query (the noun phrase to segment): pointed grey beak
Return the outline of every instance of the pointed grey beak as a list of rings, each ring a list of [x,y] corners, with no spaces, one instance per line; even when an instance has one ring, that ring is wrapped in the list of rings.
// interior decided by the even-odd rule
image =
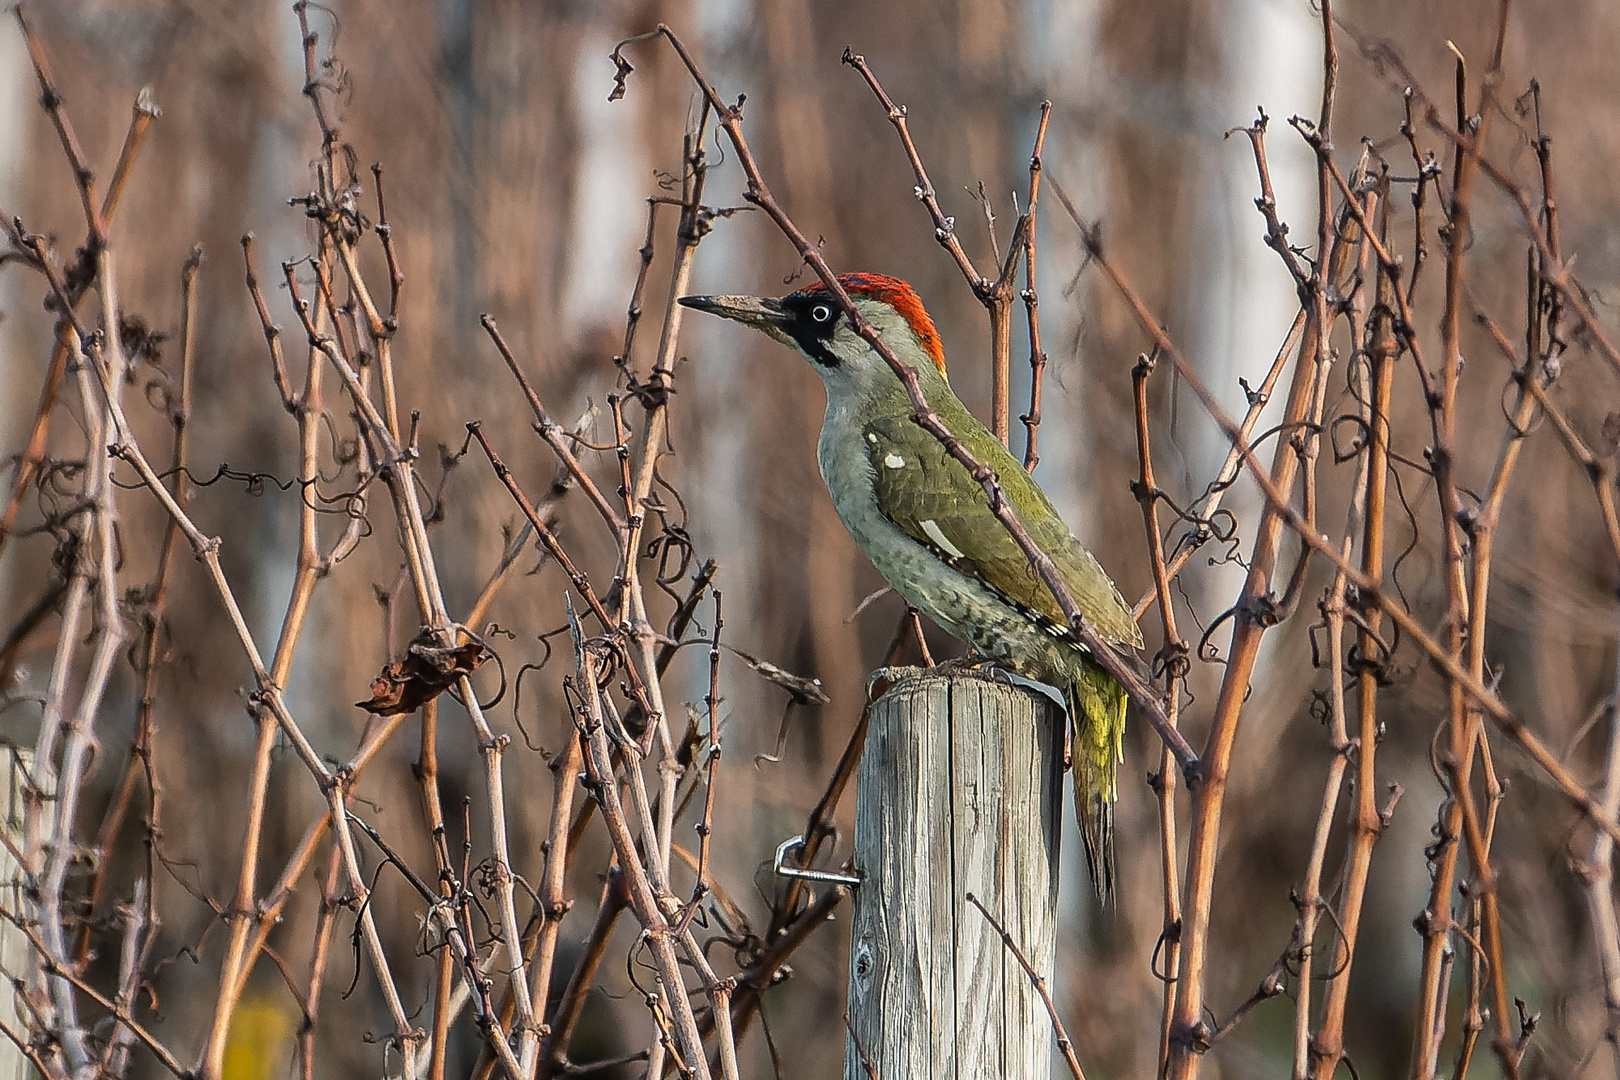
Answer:
[[[683,306],[717,315],[761,329],[778,327],[787,322],[790,315],[777,299],[742,295],[700,296],[679,297],[678,302]]]

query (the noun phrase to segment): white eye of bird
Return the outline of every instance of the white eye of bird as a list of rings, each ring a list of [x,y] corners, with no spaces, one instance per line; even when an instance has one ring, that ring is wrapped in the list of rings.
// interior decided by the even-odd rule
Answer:
[[[832,316],[832,309],[828,306],[824,304],[818,304],[811,311],[812,318],[819,323],[827,322]]]

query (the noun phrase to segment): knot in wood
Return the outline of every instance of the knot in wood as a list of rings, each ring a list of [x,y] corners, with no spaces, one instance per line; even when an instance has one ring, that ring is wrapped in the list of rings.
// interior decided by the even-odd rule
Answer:
[[[1193,1024],[1181,1029],[1172,1036],[1173,1040],[1195,1054],[1205,1054],[1212,1046],[1211,1038],[1214,1031],[1207,1021],[1201,1019]]]
[[[656,373],[644,383],[631,379],[626,388],[628,394],[641,403],[644,408],[649,410],[667,406],[669,398],[675,391],[667,384],[662,375]]]
[[[1431,909],[1424,908],[1413,921],[1413,927],[1423,938],[1431,938],[1445,932],[1446,926],[1449,920],[1442,918],[1437,920]]]
[[[1261,627],[1269,627],[1277,625],[1280,620],[1280,610],[1274,593],[1267,593],[1246,599],[1237,605],[1236,612],[1239,618]]]
[[[876,966],[876,961],[869,943],[863,942],[858,948],[853,959],[852,966],[853,973],[855,978],[863,981],[871,977]]]
[[[1180,640],[1166,643],[1153,657],[1153,673],[1156,679],[1169,676],[1179,679],[1184,677],[1190,672],[1190,647],[1186,641]]]

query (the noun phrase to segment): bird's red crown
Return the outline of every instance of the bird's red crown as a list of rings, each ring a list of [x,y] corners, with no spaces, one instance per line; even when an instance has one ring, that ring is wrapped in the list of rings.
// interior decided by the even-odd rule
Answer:
[[[941,340],[935,326],[914,289],[902,279],[874,273],[856,272],[839,275],[838,280],[842,287],[853,296],[863,296],[888,304],[896,310],[911,328],[923,350],[928,354],[942,375],[946,373],[946,364]],[[805,288],[806,292],[825,291],[825,285],[819,281]]]

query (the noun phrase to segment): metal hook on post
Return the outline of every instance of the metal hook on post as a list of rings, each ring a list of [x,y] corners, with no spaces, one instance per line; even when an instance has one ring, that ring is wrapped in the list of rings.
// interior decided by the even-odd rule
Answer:
[[[772,870],[777,876],[817,882],[838,884],[854,887],[861,885],[862,878],[858,875],[827,871],[789,865],[786,860],[789,852],[804,845],[804,835],[797,835],[786,840],[777,847],[773,861]]]

